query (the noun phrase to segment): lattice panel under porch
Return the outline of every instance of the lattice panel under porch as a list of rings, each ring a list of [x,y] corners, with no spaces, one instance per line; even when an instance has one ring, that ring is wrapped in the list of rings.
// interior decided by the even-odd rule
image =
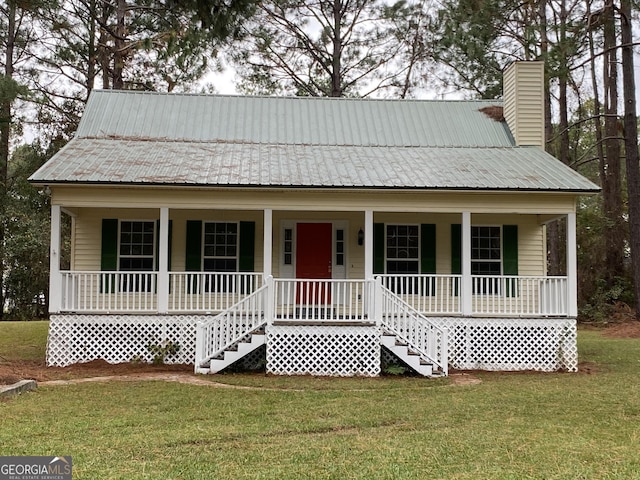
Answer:
[[[193,364],[195,357],[195,324],[208,317],[199,315],[163,316],[159,315],[51,315],[47,349],[47,365],[52,366],[64,366],[101,359],[111,363],[121,363],[135,361],[151,362],[154,358],[148,346],[162,344],[169,341],[178,344],[180,348],[177,354],[166,358],[166,363],[185,364]]]
[[[564,370],[572,372],[577,371],[578,361],[576,323],[575,319],[511,319],[479,318],[475,319],[453,318],[431,318],[434,322],[449,329],[449,364],[451,368],[462,369],[476,369],[502,371],[531,370],[544,371],[553,371]]]
[[[380,372],[380,330],[374,327],[340,326],[275,326],[271,325],[266,328],[267,338],[267,373],[290,375],[353,376],[377,376]]]

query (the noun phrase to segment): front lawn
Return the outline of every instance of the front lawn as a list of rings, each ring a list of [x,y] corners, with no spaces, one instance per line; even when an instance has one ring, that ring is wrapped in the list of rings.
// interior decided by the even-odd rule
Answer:
[[[272,377],[261,375],[217,375],[210,380],[252,388],[237,389],[177,384],[154,381],[126,383],[120,382],[41,387],[37,391],[0,404],[0,455],[72,455],[75,479],[456,479],[640,479],[640,339],[608,339],[593,331],[579,332],[580,356],[587,373],[570,374],[506,373],[473,373],[483,381],[479,385],[453,386],[450,379],[435,381],[421,378],[339,379]]]

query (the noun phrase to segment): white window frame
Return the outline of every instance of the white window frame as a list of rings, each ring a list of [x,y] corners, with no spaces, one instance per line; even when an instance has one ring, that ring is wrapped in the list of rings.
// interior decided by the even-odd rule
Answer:
[[[157,220],[145,219],[118,219],[118,242],[117,246],[118,252],[118,271],[127,272],[143,272],[156,271],[156,266],[157,236]],[[121,255],[122,239],[122,222],[133,223],[151,223],[153,226],[153,236],[152,255]],[[125,259],[128,258],[151,258],[152,262],[151,270],[123,270],[121,267],[121,259]]]
[[[402,275],[399,273],[389,273],[388,264],[389,261],[397,261],[416,262],[417,266],[417,272],[407,274],[420,274],[420,264],[422,252],[421,251],[421,225],[414,223],[384,223],[384,261],[385,273],[393,275]],[[395,257],[391,259],[388,255],[388,247],[389,249],[388,240],[389,240],[388,229],[390,227],[417,227],[417,258],[408,258],[404,259]]]
[[[209,272],[220,271],[218,270],[205,270],[205,260],[228,260],[232,259],[235,260],[235,269],[231,271],[225,271],[228,273],[238,272],[240,260],[240,222],[236,221],[227,221],[207,220],[203,221],[202,232],[201,270],[203,272]],[[235,246],[236,254],[235,256],[221,256],[217,255],[209,256],[205,254],[207,245],[206,242],[206,226],[212,224],[232,224],[236,225],[236,242]],[[225,247],[229,246],[227,243]]]

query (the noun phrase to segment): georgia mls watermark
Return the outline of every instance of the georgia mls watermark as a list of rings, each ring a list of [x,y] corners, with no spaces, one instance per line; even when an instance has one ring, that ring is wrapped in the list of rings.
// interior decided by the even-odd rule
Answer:
[[[56,457],[52,456],[0,456],[0,480],[72,480],[72,460],[71,456]]]

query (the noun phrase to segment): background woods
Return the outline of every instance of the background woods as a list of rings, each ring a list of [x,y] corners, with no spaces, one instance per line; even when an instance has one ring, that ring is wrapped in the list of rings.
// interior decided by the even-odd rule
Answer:
[[[640,294],[640,189],[634,73],[638,4],[630,0],[585,1],[571,0],[445,0],[439,3],[414,0],[268,0],[264,1],[140,0],[5,0],[0,6],[0,300],[0,318],[30,318],[46,314],[48,271],[48,198],[45,192],[34,190],[25,179],[70,139],[92,88],[139,89],[162,91],[217,91],[213,73],[225,67],[234,69],[237,91],[249,94],[412,98],[500,98],[503,67],[515,60],[545,60],[546,69],[546,150],[601,185],[602,194],[581,199],[578,222],[580,315],[582,320],[605,321],[622,305],[634,306]],[[549,274],[564,271],[564,224],[555,222],[548,227]]]

